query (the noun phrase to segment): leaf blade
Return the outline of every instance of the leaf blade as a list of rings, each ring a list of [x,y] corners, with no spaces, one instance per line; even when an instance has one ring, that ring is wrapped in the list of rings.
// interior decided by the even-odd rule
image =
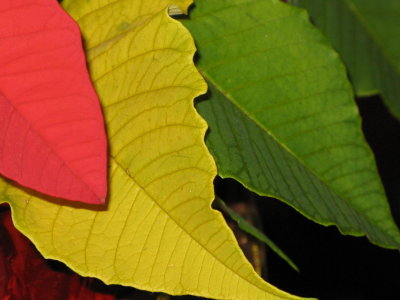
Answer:
[[[107,145],[102,114],[99,103],[88,74],[78,26],[62,9],[56,1],[31,0],[27,1],[2,1],[0,5],[2,28],[0,35],[0,63],[1,67],[0,80],[0,173],[9,178],[23,185],[43,193],[73,201],[80,201],[92,204],[104,204],[107,193]]]
[[[196,105],[209,124],[210,130],[206,141],[217,162],[220,176],[236,178],[248,188],[262,195],[275,197],[284,201],[312,220],[324,225],[337,225],[342,233],[359,236],[366,234],[372,242],[391,248],[398,248],[400,244],[400,235],[392,219],[382,186],[377,173],[373,156],[364,139],[361,130],[361,122],[344,69],[335,52],[331,50],[321,35],[308,23],[306,14],[302,11],[277,1],[231,1],[229,6],[226,1],[199,3],[191,14],[192,19],[184,22],[194,36],[199,48],[200,56],[198,68],[210,83],[211,101],[203,101]]]

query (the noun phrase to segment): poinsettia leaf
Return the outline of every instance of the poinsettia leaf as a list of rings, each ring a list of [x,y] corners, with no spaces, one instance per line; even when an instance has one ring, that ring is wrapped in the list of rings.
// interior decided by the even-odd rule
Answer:
[[[88,74],[79,28],[73,19],[67,15],[55,0],[1,0],[0,6],[0,174],[39,192],[65,199],[93,204],[104,203],[107,192],[107,143],[100,104]]]

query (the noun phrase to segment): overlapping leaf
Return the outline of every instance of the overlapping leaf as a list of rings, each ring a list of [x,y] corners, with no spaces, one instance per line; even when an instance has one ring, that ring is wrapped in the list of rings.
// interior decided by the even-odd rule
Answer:
[[[341,55],[349,70],[357,95],[365,96],[381,92],[386,104],[397,118],[400,118],[400,1],[396,0],[379,1],[373,0],[335,0],[331,1],[319,0],[292,0],[292,2],[307,8],[313,21],[330,40]]]
[[[185,24],[191,31],[199,48],[199,70],[209,81],[211,100],[199,102],[198,108],[209,124],[210,130],[206,141],[217,162],[220,176],[236,178],[250,189],[260,194],[276,197],[286,202],[316,222],[326,225],[336,224],[343,233],[357,235],[367,235],[371,241],[385,247],[400,248],[400,234],[392,219],[383,188],[377,173],[373,156],[362,135],[361,122],[353,97],[352,90],[338,56],[319,33],[310,24],[304,11],[275,0],[221,0],[217,1],[199,1]]]
[[[103,204],[107,193],[107,145],[102,114],[99,102],[89,78],[79,29],[77,25],[54,0],[1,0],[0,6],[0,174],[32,189],[57,197],[94,204]]]
[[[204,144],[205,123],[194,110],[193,97],[205,92],[205,83],[196,70],[193,63],[194,45],[190,35],[179,22],[171,20],[165,11],[171,1],[114,1],[106,0],[90,1],[70,0],[63,3],[80,25],[86,42],[91,74],[103,105],[110,141],[110,194],[108,207],[104,210],[95,211],[53,203],[24,192],[1,180],[0,187],[0,202],[5,201],[11,203],[15,225],[30,237],[45,256],[61,260],[83,275],[98,277],[108,283],[117,283],[154,291],[162,291],[172,294],[193,294],[219,299],[298,299],[271,286],[258,277],[241,252],[233,235],[228,229],[221,215],[209,207],[213,197],[213,181],[216,171],[214,163]],[[177,1],[184,12],[190,1]]]

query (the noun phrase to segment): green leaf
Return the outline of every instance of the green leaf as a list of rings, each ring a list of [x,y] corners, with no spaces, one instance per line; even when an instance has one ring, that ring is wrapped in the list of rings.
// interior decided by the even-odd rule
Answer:
[[[199,102],[198,109],[209,123],[210,129],[206,142],[217,162],[220,176],[235,178],[257,194],[275,197],[284,201],[311,219],[323,225],[337,225],[341,232],[358,236],[367,235],[372,242],[390,248],[400,248],[400,234],[392,219],[383,188],[378,176],[373,156],[362,135],[360,118],[353,97],[352,90],[337,54],[332,50],[323,37],[308,21],[305,11],[274,0],[222,0],[218,1],[199,1],[191,13],[191,19],[184,22],[195,38],[199,51],[198,69],[209,82],[210,100]]]
[[[244,256],[221,214],[210,207],[213,199],[213,180],[216,174],[215,164],[204,143],[204,136],[207,125],[194,109],[193,98],[205,92],[206,85],[193,64],[194,43],[188,31],[177,21],[170,18],[167,13],[171,0],[150,1],[65,0],[64,5],[80,25],[84,37],[91,76],[102,104],[107,126],[109,140],[110,170],[108,207],[87,209],[80,204],[69,206],[57,199],[48,199],[11,185],[0,179],[0,202],[10,202],[16,227],[31,239],[44,256],[62,261],[82,275],[97,277],[110,284],[121,284],[151,291],[159,291],[174,295],[189,294],[218,299],[245,300],[261,299],[268,300],[302,299],[286,293],[268,284],[258,276]],[[175,1],[184,13],[191,1]]]
[[[308,9],[310,15],[315,24],[330,40],[342,57],[348,68],[357,96],[368,96],[378,92],[382,93],[385,103],[396,117],[400,119],[400,0],[387,0],[383,1],[369,0],[292,0],[292,2]]]
[[[262,232],[252,225],[239,215],[232,209],[228,206],[225,203],[222,199],[218,198],[216,200],[218,207],[237,223],[238,227],[247,233],[260,241],[264,243],[273,251],[291,266],[295,271],[299,272],[299,268],[297,266],[278,246],[269,238]]]

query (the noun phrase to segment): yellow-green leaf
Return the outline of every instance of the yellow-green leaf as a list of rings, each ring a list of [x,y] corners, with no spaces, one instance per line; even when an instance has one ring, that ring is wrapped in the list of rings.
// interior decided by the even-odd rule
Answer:
[[[275,288],[259,278],[241,252],[233,235],[226,225],[221,215],[209,207],[213,197],[213,179],[216,173],[215,165],[204,144],[204,136],[207,125],[194,110],[193,99],[207,89],[205,83],[196,70],[192,60],[195,49],[191,36],[181,24],[171,19],[167,13],[171,1],[123,0],[118,1],[104,0],[65,0],[64,6],[80,24],[85,39],[91,75],[102,102],[110,141],[110,192],[107,208],[89,211],[78,204],[74,207],[68,206],[56,199],[45,199],[0,180],[0,202],[10,202],[16,227],[32,240],[44,256],[62,261],[82,275],[98,277],[107,283],[123,284],[151,291],[161,291],[171,294],[192,294],[218,299],[264,300],[299,299]],[[186,11],[190,1],[177,1],[172,10]]]

